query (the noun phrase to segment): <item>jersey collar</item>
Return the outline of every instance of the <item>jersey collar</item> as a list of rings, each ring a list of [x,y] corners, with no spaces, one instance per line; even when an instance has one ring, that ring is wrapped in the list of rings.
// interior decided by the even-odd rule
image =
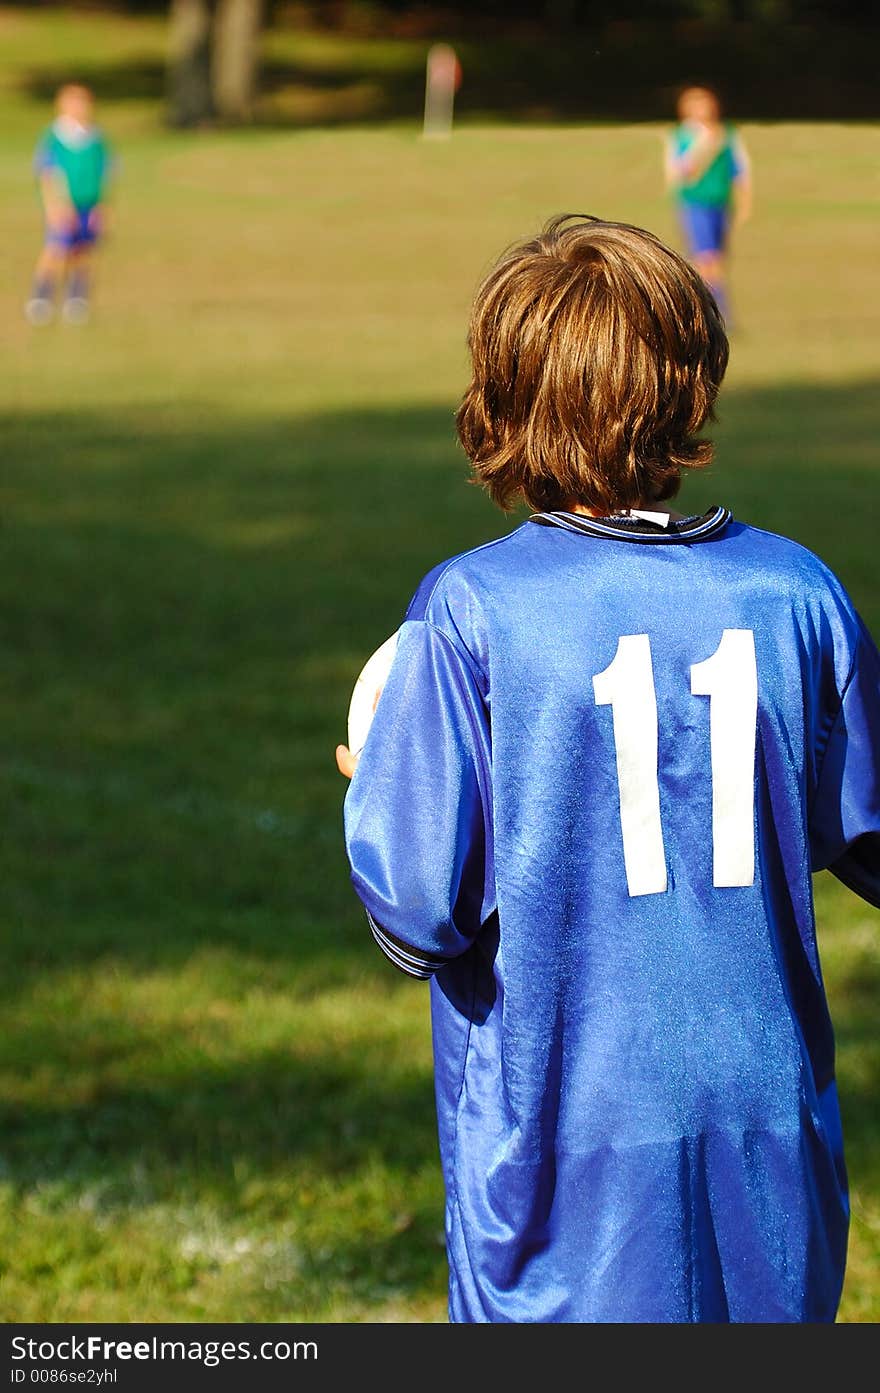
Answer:
[[[705,541],[717,536],[731,521],[732,515],[729,509],[716,505],[703,515],[665,524],[637,513],[598,517],[562,511],[538,512],[527,520],[545,526],[553,526],[598,537],[609,537],[622,541],[656,544]]]
[[[85,126],[72,118],[60,116],[52,124],[52,130],[58,140],[70,149],[79,150],[92,143],[96,138],[96,129],[93,125]]]

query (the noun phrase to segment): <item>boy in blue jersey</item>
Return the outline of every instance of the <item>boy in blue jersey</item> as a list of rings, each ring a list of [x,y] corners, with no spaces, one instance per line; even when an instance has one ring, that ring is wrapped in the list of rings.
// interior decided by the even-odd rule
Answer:
[[[436,566],[416,590],[360,759],[340,746],[336,762],[352,779],[344,807],[351,875],[377,943],[404,973],[430,979],[437,1111],[445,1186],[450,1318],[459,1322],[833,1322],[846,1263],[848,1204],[831,1029],[816,944],[811,873],[826,866],[873,905],[880,905],[880,656],[839,580],[803,546],[738,521],[721,505],[695,517],[671,510],[683,470],[708,464],[713,446],[698,433],[712,416],[729,349],[717,305],[694,268],[644,230],[596,220],[561,220],[504,256],[478,292],[469,337],[474,372],[456,421],[476,477],[503,508],[524,499],[534,513],[509,535]]]
[[[36,268],[31,296],[25,307],[27,319],[34,325],[46,325],[53,317],[58,289],[64,286],[63,318],[70,323],[83,323],[88,317],[92,255],[101,230],[102,212],[111,166],[111,155],[107,141],[94,122],[94,100],[90,89],[79,84],[66,84],[56,96],[56,119],[40,138],[34,161],[45,220],[45,240]]]
[[[678,123],[666,142],[665,165],[667,185],[674,193],[688,255],[710,287],[723,314],[727,317],[727,252],[732,222],[742,223],[750,216],[752,195],[750,160],[741,137],[731,124],[722,121],[720,103],[716,93],[704,87],[688,87],[680,95],[677,107]]]

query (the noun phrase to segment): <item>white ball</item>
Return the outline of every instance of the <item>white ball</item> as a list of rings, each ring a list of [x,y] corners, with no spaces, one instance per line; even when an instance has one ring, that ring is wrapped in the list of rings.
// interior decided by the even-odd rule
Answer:
[[[392,666],[397,649],[399,634],[399,629],[385,641],[370,657],[359,674],[353,690],[348,713],[348,746],[352,754],[359,754],[363,748],[373,718],[379,695],[384,686]]]

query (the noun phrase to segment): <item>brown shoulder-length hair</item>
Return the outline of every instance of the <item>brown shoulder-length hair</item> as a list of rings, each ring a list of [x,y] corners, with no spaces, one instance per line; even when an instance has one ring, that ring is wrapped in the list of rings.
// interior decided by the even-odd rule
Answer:
[[[580,215],[566,215],[553,219],[539,236],[507,251],[482,284],[474,304],[468,338],[473,375],[455,419],[459,438],[473,466],[474,481],[483,485],[497,504],[506,510],[522,500],[538,511],[580,505],[601,513],[672,498],[679,489],[682,469],[706,467],[714,456],[711,441],[697,436],[713,411],[728,360],[728,342],[716,301],[694,268],[650,233],[640,228]]]

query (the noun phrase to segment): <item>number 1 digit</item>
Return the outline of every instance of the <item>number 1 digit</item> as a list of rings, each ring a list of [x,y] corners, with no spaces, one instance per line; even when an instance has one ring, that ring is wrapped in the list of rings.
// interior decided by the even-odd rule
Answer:
[[[710,698],[710,734],[713,822],[713,883],[717,888],[753,885],[755,872],[754,835],[754,770],[757,716],[757,672],[753,631],[744,629],[724,629],[720,645],[709,659],[691,666],[691,692]]]
[[[658,721],[650,642],[648,635],[620,636],[614,660],[603,672],[593,677],[594,697],[598,705],[611,705],[615,746],[625,870],[630,897],[663,892],[667,889],[667,872],[660,811],[658,769]]]

